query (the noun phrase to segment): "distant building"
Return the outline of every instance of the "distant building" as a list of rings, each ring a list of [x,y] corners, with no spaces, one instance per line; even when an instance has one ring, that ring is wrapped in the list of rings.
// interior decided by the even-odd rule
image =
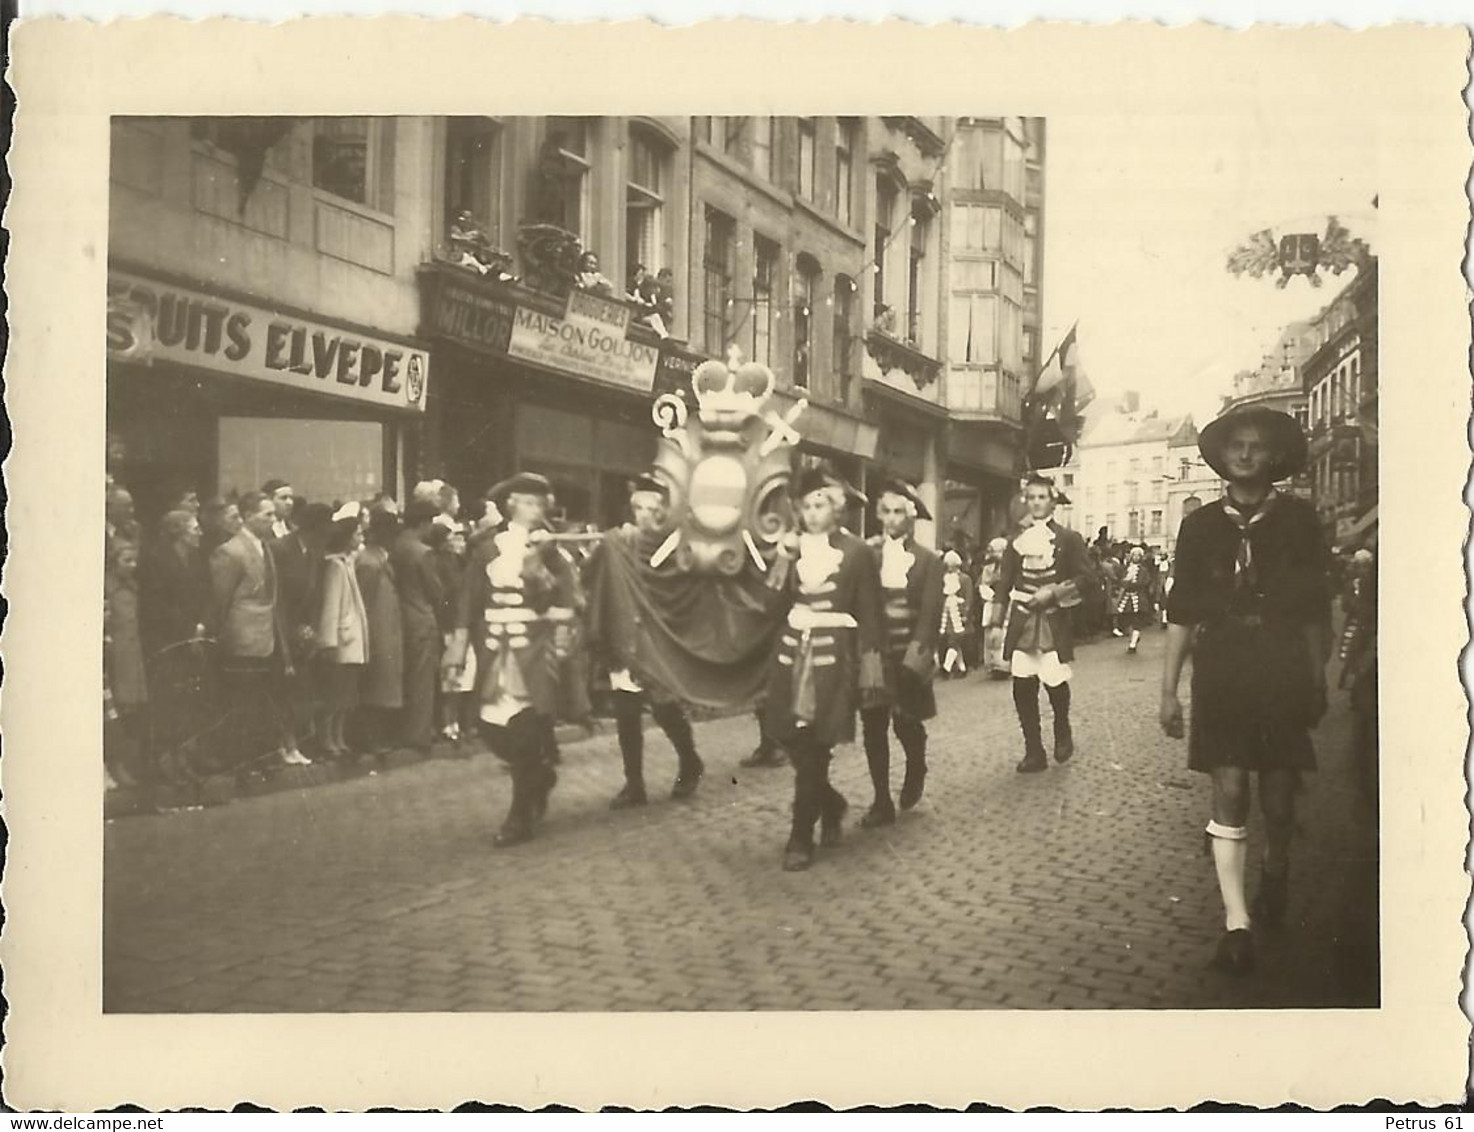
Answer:
[[[1221,495],[1221,483],[1197,454],[1197,430],[1190,415],[1163,416],[1155,410],[1141,409],[1137,395],[1131,392],[1118,399],[1098,401],[1087,410],[1083,431],[1071,461],[1053,475],[1057,485],[1071,501],[1059,511],[1060,520],[1092,540],[1102,526],[1112,539],[1143,543],[1156,550],[1171,552],[1183,514]]]
[[[1375,258],[1336,296],[1316,320],[1318,347],[1303,365],[1303,383],[1308,402],[1310,440],[1309,469],[1312,495],[1329,541],[1344,547],[1362,540],[1376,523],[1378,492],[1378,272]]]

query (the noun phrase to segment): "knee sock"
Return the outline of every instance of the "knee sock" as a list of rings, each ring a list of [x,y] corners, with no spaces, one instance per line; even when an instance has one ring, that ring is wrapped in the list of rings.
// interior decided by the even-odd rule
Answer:
[[[621,691],[612,693],[613,707],[616,723],[616,729],[626,782],[632,789],[643,790],[643,738],[642,723],[643,701],[637,694]]]
[[[1247,859],[1247,829],[1243,827],[1230,827],[1211,820],[1206,829],[1212,839],[1211,848],[1225,910],[1225,927],[1230,931],[1249,928],[1250,922],[1245,882]]]

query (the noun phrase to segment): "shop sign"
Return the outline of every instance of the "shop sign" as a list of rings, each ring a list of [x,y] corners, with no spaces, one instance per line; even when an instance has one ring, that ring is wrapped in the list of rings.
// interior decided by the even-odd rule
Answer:
[[[472,346],[500,354],[507,353],[516,309],[514,305],[489,295],[447,281],[439,288],[433,309],[430,332],[453,338]]]
[[[333,327],[327,324],[119,271],[109,271],[107,343],[109,357],[148,363],[160,360],[208,369],[220,373],[334,396],[389,409],[424,411],[429,371],[428,352],[415,347]]]
[[[629,324],[630,308],[619,301],[589,292],[574,290],[569,293],[565,320],[582,326],[600,328],[624,337]]]
[[[661,351],[654,381],[653,392],[657,395],[691,390],[691,381],[697,367],[707,360],[705,356],[667,344]]]
[[[513,357],[538,365],[646,392],[652,390],[659,352],[656,347],[627,340],[623,331],[593,319],[569,319],[518,306],[514,319],[508,352]]]

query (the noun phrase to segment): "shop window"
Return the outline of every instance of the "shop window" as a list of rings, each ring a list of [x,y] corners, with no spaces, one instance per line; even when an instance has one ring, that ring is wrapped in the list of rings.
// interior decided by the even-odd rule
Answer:
[[[820,271],[817,261],[806,254],[798,256],[794,301],[794,349],[793,380],[795,387],[808,388],[810,384],[813,356],[813,307]]]
[[[447,224],[453,223],[460,212],[468,211],[491,246],[499,246],[499,232],[501,189],[501,126],[494,119],[483,117],[449,117],[446,124],[445,181],[444,207]]]
[[[835,156],[835,214],[840,223],[850,225],[853,221],[852,193],[853,163],[858,133],[858,121],[852,118],[842,118],[838,120]]]
[[[395,120],[390,118],[348,117],[314,118],[312,138],[312,164],[313,186],[338,197],[385,212],[393,212]]]
[[[833,303],[834,320],[832,357],[837,380],[840,401],[845,402],[849,399],[851,379],[854,299],[858,287],[850,276],[840,275],[835,277]]]
[[[781,249],[778,243],[757,235],[754,240],[755,248],[753,294],[751,313],[752,324],[751,359],[771,367],[773,363],[772,354],[774,299],[775,286]]]
[[[630,168],[626,191],[626,268],[632,272],[635,264],[643,264],[652,276],[669,263],[665,202],[669,181],[670,148],[644,130],[631,130],[629,150]]]
[[[807,200],[815,200],[816,144],[816,119],[809,117],[797,119],[798,131],[798,154],[799,158],[798,181],[799,195]]]
[[[309,501],[331,503],[365,500],[384,489],[384,426],[378,422],[245,417],[221,417],[219,423],[219,490],[224,494],[256,490],[270,478],[286,479]]]
[[[709,353],[719,356],[723,354],[732,337],[732,287],[734,272],[735,238],[735,223],[732,218],[708,206],[705,212],[705,245],[703,258],[705,347]]]

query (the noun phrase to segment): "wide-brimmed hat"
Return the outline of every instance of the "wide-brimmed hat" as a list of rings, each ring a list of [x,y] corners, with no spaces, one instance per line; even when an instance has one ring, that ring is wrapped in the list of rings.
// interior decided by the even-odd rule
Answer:
[[[1234,429],[1242,425],[1251,425],[1258,428],[1272,451],[1270,463],[1270,481],[1277,482],[1287,479],[1301,471],[1305,465],[1308,449],[1305,434],[1296,419],[1283,412],[1263,406],[1250,406],[1227,411],[1205,426],[1200,433],[1198,441],[1201,454],[1212,470],[1225,479],[1229,478],[1224,457],[1224,447]]]
[[[553,486],[547,478],[539,474],[527,472],[522,472],[506,479],[493,486],[487,494],[497,505],[499,509],[505,510],[505,504],[508,497],[513,494],[536,495],[546,498],[553,493]]]
[[[915,509],[915,518],[922,521],[930,521],[932,516],[916,489],[911,485],[899,479],[886,480],[881,489],[880,496],[889,493],[898,495],[910,501]]]

